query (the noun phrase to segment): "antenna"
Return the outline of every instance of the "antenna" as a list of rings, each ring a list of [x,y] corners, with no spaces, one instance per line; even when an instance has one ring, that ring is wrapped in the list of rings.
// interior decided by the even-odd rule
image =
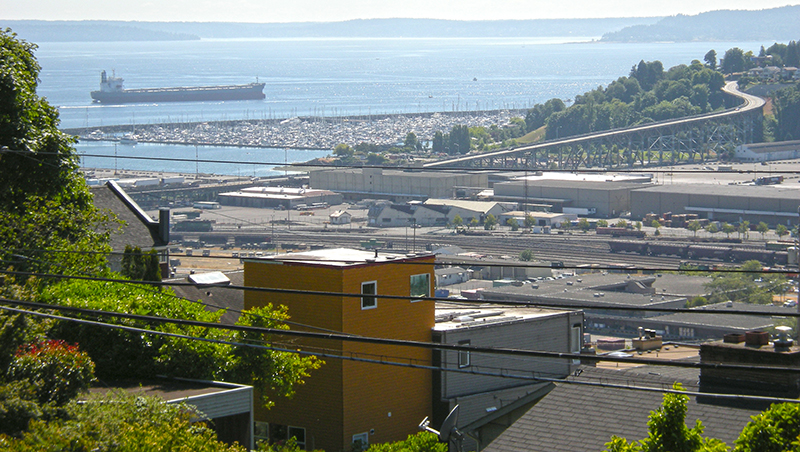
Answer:
[[[427,416],[419,425],[420,430],[424,430],[437,435],[440,442],[449,443],[451,440],[455,445],[456,451],[461,452],[462,446],[463,434],[457,429],[456,425],[458,421],[459,405],[456,405],[447,416],[442,424],[440,432],[430,427],[430,421]]]

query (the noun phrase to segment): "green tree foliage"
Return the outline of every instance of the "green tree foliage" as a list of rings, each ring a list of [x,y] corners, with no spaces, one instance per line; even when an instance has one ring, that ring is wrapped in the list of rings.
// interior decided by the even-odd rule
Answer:
[[[648,437],[638,442],[629,443],[623,438],[613,436],[610,442],[605,444],[608,452],[723,452],[728,450],[727,446],[722,442],[716,439],[707,439],[702,436],[703,428],[701,421],[697,420],[694,427],[690,428],[686,426],[685,421],[689,397],[681,394],[671,393],[665,393],[663,399],[663,405],[656,410],[651,412],[648,422]],[[680,384],[675,384],[675,389],[682,390]]]
[[[737,440],[733,452],[784,452],[800,450],[800,405],[791,403],[773,404],[768,410],[754,417],[745,427]]]
[[[713,70],[715,70],[717,65],[717,56],[716,51],[712,49],[707,52],[704,57],[704,63],[705,61],[707,67]]]
[[[775,230],[777,235],[782,239],[785,236],[789,234],[789,231],[787,227],[782,224],[778,224]]]
[[[64,269],[79,268],[85,271],[94,271],[105,265],[105,257],[101,254],[78,255],[67,251],[109,251],[107,235],[97,232],[108,219],[95,211],[88,188],[78,171],[79,158],[73,147],[74,139],[58,130],[59,120],[57,110],[36,94],[40,68],[34,56],[35,45],[17,38],[15,34],[7,29],[0,31],[0,169],[0,258],[12,264],[15,270],[48,273],[62,273]],[[58,250],[62,252],[54,253],[45,250]]]
[[[720,69],[722,73],[729,74],[737,72],[743,72],[746,68],[745,54],[743,50],[736,47],[727,50],[721,63]]]
[[[7,371],[7,375],[10,380],[28,380],[35,389],[36,399],[40,405],[51,404],[62,405],[88,388],[90,383],[94,380],[94,364],[87,353],[80,351],[77,346],[67,344],[63,341],[55,340],[48,340],[40,342],[28,344],[20,348]]]
[[[561,99],[554,98],[547,101],[543,104],[538,104],[527,111],[525,119],[526,128],[528,132],[535,130],[545,125],[547,118],[554,113],[562,111],[566,109],[566,106]]]
[[[590,223],[589,223],[588,219],[584,218],[580,218],[578,221],[578,228],[584,232],[587,232],[591,227]]]
[[[693,220],[686,226],[689,230],[693,232],[695,238],[697,233],[702,227],[698,220]]]
[[[721,229],[723,233],[725,233],[727,238],[730,238],[730,234],[734,232],[736,232],[736,227],[726,222],[724,224],[723,222]]]
[[[519,259],[522,261],[532,261],[534,258],[534,254],[532,250],[523,250],[520,254]]]
[[[519,228],[519,224],[517,220],[513,218],[509,218],[506,222],[507,226],[509,226],[510,227],[512,231],[517,231]]]
[[[85,403],[72,402],[66,406],[66,417],[48,422],[34,420],[19,439],[0,435],[0,449],[11,452],[65,451],[78,452],[103,451],[150,451],[157,452],[180,451],[207,452],[245,452],[245,448],[239,445],[227,445],[218,441],[215,432],[203,423],[192,422],[198,413],[188,405],[178,404],[166,404],[160,398],[135,396],[122,393],[115,393],[91,398]]]
[[[464,222],[463,221],[462,217],[460,215],[456,214],[453,219],[452,223],[454,227],[454,228],[458,228],[462,226]]]
[[[741,267],[742,273],[717,273],[712,276],[712,281],[704,285],[711,291],[710,302],[715,303],[730,300],[756,304],[771,304],[773,299],[773,293],[776,293],[785,282],[785,276],[773,273],[761,273],[762,265],[759,261],[752,260],[744,263]]]
[[[266,397],[268,392],[281,396],[291,396],[293,385],[300,383],[322,364],[315,357],[304,357],[291,353],[190,340],[151,334],[139,334],[64,321],[54,323],[48,334],[72,343],[79,343],[95,363],[98,377],[107,379],[144,378],[160,375],[234,382],[254,385]],[[42,302],[93,309],[217,323],[223,311],[209,312],[203,305],[179,299],[169,290],[155,290],[148,287],[117,283],[71,280],[48,287],[41,295]],[[256,333],[164,324],[152,325],[142,321],[124,321],[129,326],[199,338],[237,342],[255,343],[269,339]],[[237,324],[282,329],[288,328],[283,321],[289,318],[285,308],[268,306],[243,312]],[[270,405],[266,399],[262,403]]]
[[[761,234],[762,238],[763,239],[768,231],[769,231],[769,227],[766,223],[762,221],[756,226],[756,230]]]
[[[448,153],[452,155],[465,154],[470,151],[470,139],[469,130],[466,125],[454,125],[449,134],[448,149]]]
[[[779,90],[772,95],[776,125],[774,134],[776,140],[780,141],[800,139],[800,86],[796,85],[795,86],[786,88]]]
[[[608,221],[604,219],[601,219],[597,221],[597,227],[608,227]]]
[[[438,442],[437,436],[429,432],[421,432],[413,435],[409,435],[406,440],[390,443],[375,444],[370,446],[366,452],[448,452],[448,444]]]
[[[161,276],[158,253],[154,250],[144,253],[138,245],[136,248],[127,245],[124,251],[121,264],[122,268],[121,271],[122,275],[134,280],[145,281],[161,281]]]
[[[495,229],[498,223],[498,222],[497,218],[492,214],[488,214],[484,220],[484,229],[487,230],[491,230]]]
[[[663,64],[660,61],[646,62],[642,59],[638,64],[631,69],[630,77],[636,79],[643,90],[649,90],[653,88],[657,82],[664,78]]]

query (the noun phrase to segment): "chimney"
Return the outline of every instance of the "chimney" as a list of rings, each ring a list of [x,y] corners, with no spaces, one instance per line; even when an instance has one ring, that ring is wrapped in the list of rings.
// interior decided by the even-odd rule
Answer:
[[[744,342],[739,340],[717,341],[700,345],[700,359],[702,363],[736,365],[748,367],[744,369],[702,368],[700,374],[700,391],[706,392],[789,398],[800,398],[800,348],[791,343],[791,327],[777,327],[778,336],[770,345],[768,332],[756,331],[747,331]],[[796,368],[798,372],[772,371],[768,367]],[[710,399],[703,402],[710,403]],[[742,403],[755,403],[751,401]]]
[[[161,207],[159,211],[158,236],[164,245],[168,244],[170,239],[170,209],[165,207]]]

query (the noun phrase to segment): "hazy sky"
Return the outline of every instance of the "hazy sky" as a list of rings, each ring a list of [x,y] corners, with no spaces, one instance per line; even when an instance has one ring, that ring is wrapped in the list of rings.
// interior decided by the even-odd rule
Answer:
[[[468,20],[657,16],[684,14],[692,15],[702,12],[721,9],[764,9],[792,4],[797,4],[797,0],[761,0],[757,3],[750,0],[572,0],[568,1],[538,0],[110,0],[0,0],[0,27],[3,19],[81,20],[86,19],[164,21],[293,22],[308,21],[337,21],[364,18],[428,18]]]

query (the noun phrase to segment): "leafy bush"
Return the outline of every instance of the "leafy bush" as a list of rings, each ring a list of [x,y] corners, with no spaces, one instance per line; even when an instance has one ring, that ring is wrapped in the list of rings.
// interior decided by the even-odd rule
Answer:
[[[94,379],[94,364],[87,353],[79,351],[77,346],[68,344],[60,340],[49,340],[22,346],[18,351],[7,372],[9,380],[27,380],[34,386],[37,401],[41,404],[48,404],[63,405],[75,396],[81,391],[86,390]]]

